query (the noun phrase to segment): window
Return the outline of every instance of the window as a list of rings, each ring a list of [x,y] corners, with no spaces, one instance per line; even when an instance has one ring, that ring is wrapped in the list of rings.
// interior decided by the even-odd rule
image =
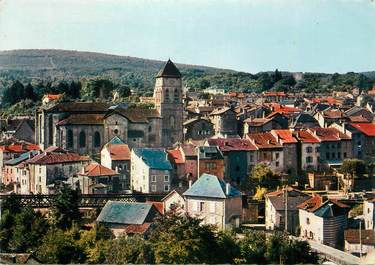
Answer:
[[[326,159],[330,159],[330,153],[328,152],[326,152]]]
[[[148,128],[148,132],[151,132],[152,131],[152,127],[150,125]]]
[[[341,159],[341,152],[340,152],[336,155],[338,155],[338,159]]]
[[[312,148],[313,147],[309,146],[307,147],[306,148],[306,152],[308,153],[312,153]]]
[[[169,185],[164,185],[164,191],[167,192],[169,191]]]
[[[156,185],[151,185],[151,190],[152,192],[156,192]]]
[[[93,141],[94,147],[100,147],[101,143],[101,137],[99,132],[97,130],[94,134],[93,139],[94,137]]]
[[[153,175],[151,177],[151,182],[156,182],[156,177],[157,176]]]
[[[170,176],[166,175],[164,177],[164,182],[169,182],[169,177]]]
[[[278,161],[275,163],[276,167],[279,167],[279,162]]]
[[[343,154],[344,159],[345,158],[347,157],[347,153],[345,151]]]
[[[250,155],[250,162],[253,162],[254,158],[254,156],[252,155]]]
[[[179,92],[177,88],[174,90],[174,100],[175,102],[179,102]]]
[[[165,102],[169,102],[169,90],[167,89],[166,88],[164,96],[164,100]]]
[[[316,152],[319,152],[320,151],[320,147],[316,147]]]
[[[306,163],[312,163],[313,159],[311,156],[307,156],[306,159]]]
[[[68,131],[67,129],[67,146],[68,148],[72,148],[74,144],[73,139],[73,132],[70,128]]]
[[[306,218],[306,224],[310,224],[310,222],[309,218]]]
[[[175,126],[175,119],[173,115],[172,114],[169,118],[169,125],[172,130]]]
[[[118,129],[114,129],[113,133],[114,131],[114,134],[118,135],[117,134],[119,133]]]
[[[86,135],[84,131],[81,131],[79,135],[79,145],[82,149],[82,147],[86,147]]]
[[[280,158],[279,157],[279,153],[276,153],[276,159]]]
[[[200,202],[199,205],[199,210],[201,213],[204,209],[204,205],[205,203],[204,202]]]

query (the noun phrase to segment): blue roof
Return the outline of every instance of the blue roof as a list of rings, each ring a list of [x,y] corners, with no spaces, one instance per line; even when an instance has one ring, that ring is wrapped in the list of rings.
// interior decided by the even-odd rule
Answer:
[[[344,215],[348,213],[348,209],[340,206],[333,202],[328,200],[319,207],[314,213],[315,215],[320,217],[327,218]]]
[[[204,197],[217,198],[225,198],[243,196],[235,187],[231,186],[230,189],[229,195],[226,195],[225,190],[226,192],[226,183],[218,178],[217,176],[209,174],[203,173],[198,179],[183,195],[188,196]]]
[[[153,218],[154,212],[151,212],[152,208],[153,208],[152,204],[142,203],[135,203],[115,201],[108,201],[102,210],[97,218],[97,222],[109,223],[118,224],[142,224],[147,221],[148,222],[152,221],[148,219]],[[148,216],[151,214],[153,216]]]
[[[6,161],[5,164],[8,165],[12,165],[10,166],[16,165],[20,163],[29,159],[31,155],[31,157],[32,157],[38,154],[39,152],[35,150],[21,154],[19,157]]]
[[[108,143],[109,144],[124,144],[124,142],[117,136],[113,137]]]
[[[164,149],[158,148],[134,148],[133,151],[139,158],[140,156],[147,166],[148,166],[152,169],[163,170],[171,170],[172,166],[170,162],[167,158],[167,154]]]

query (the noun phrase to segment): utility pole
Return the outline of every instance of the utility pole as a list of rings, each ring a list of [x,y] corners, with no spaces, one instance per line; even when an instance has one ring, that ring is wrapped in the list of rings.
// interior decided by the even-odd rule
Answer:
[[[285,232],[288,233],[288,187],[286,184],[284,189],[285,205]]]
[[[361,230],[362,225],[360,224],[362,224],[362,220],[360,218],[359,229],[359,235],[360,249],[360,259],[362,259],[362,234],[361,232],[362,228]]]

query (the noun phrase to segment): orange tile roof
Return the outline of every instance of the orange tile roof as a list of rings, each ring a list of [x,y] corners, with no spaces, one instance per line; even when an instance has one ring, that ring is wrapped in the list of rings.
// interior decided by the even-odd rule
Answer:
[[[297,143],[297,141],[295,137],[293,135],[292,131],[288,129],[280,129],[278,130],[273,130],[272,129],[271,134],[272,132],[277,135],[282,143]]]
[[[84,167],[84,172],[79,172],[78,175],[90,177],[103,176],[112,176],[117,175],[119,174],[115,171],[109,168],[108,168],[96,163],[92,163]]]
[[[0,146],[0,150],[1,150],[4,152],[21,153],[34,150],[40,150],[39,146],[34,144],[9,144],[11,145],[6,145]]]
[[[301,131],[296,131],[296,137],[303,143],[319,143],[320,141],[311,133],[305,130],[299,130]]]
[[[90,161],[90,158],[87,156],[80,156],[79,154],[75,153],[68,153],[70,152],[64,153],[47,153],[45,152],[43,153],[35,156],[27,161],[28,163],[33,164],[41,164],[45,165],[46,164],[57,164],[66,163],[79,162]]]
[[[342,111],[338,110],[325,110],[327,111],[323,111],[323,115],[325,118],[336,119],[342,118],[344,117],[344,113]]]
[[[59,94],[47,94],[43,96],[47,98],[50,100],[57,100],[63,95]]]
[[[323,202],[323,201],[322,197],[316,194],[313,194],[313,197],[297,206],[297,208],[302,209],[303,209],[309,212],[313,212],[320,207]]]
[[[130,160],[131,154],[130,150],[127,144],[108,144],[106,147],[107,149],[110,153],[111,159],[115,161],[126,160]]]
[[[248,139],[250,139],[257,148],[262,148],[260,149],[267,148],[278,148],[282,147],[280,143],[277,142],[275,137],[269,132],[265,132],[263,133],[257,133],[247,134]]]
[[[308,130],[317,138],[321,141],[335,141],[346,140],[350,140],[351,138],[350,136],[345,134],[341,132],[335,128],[321,128],[318,127],[314,128],[309,128]]]
[[[171,150],[167,150],[169,158],[174,161],[174,163],[178,164],[182,164],[186,162],[185,161],[183,154],[182,154],[181,150],[177,149],[173,149]]]
[[[373,123],[350,123],[350,125],[358,130],[368,136],[373,137],[375,136],[375,124]]]
[[[127,226],[124,230],[125,233],[128,234],[138,234],[142,235],[147,232],[151,225],[151,223],[144,223],[142,224],[132,224]]]
[[[250,140],[238,138],[217,138],[215,139],[208,139],[208,142],[210,146],[218,146],[221,151],[223,152],[230,151],[252,151],[256,150],[256,147]]]
[[[349,118],[350,122],[357,123],[371,123],[371,121],[362,115],[358,115],[360,116],[350,116]]]

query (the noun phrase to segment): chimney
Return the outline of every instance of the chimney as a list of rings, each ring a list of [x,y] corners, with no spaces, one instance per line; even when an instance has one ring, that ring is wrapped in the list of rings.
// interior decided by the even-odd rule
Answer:
[[[118,173],[119,173],[119,170],[117,165],[115,168],[115,172]]]
[[[189,180],[189,188],[191,188],[192,184],[192,180]]]
[[[81,174],[84,174],[85,173],[85,169],[84,165],[81,169]]]
[[[230,183],[226,183],[226,195],[229,196],[231,188],[231,187]]]

